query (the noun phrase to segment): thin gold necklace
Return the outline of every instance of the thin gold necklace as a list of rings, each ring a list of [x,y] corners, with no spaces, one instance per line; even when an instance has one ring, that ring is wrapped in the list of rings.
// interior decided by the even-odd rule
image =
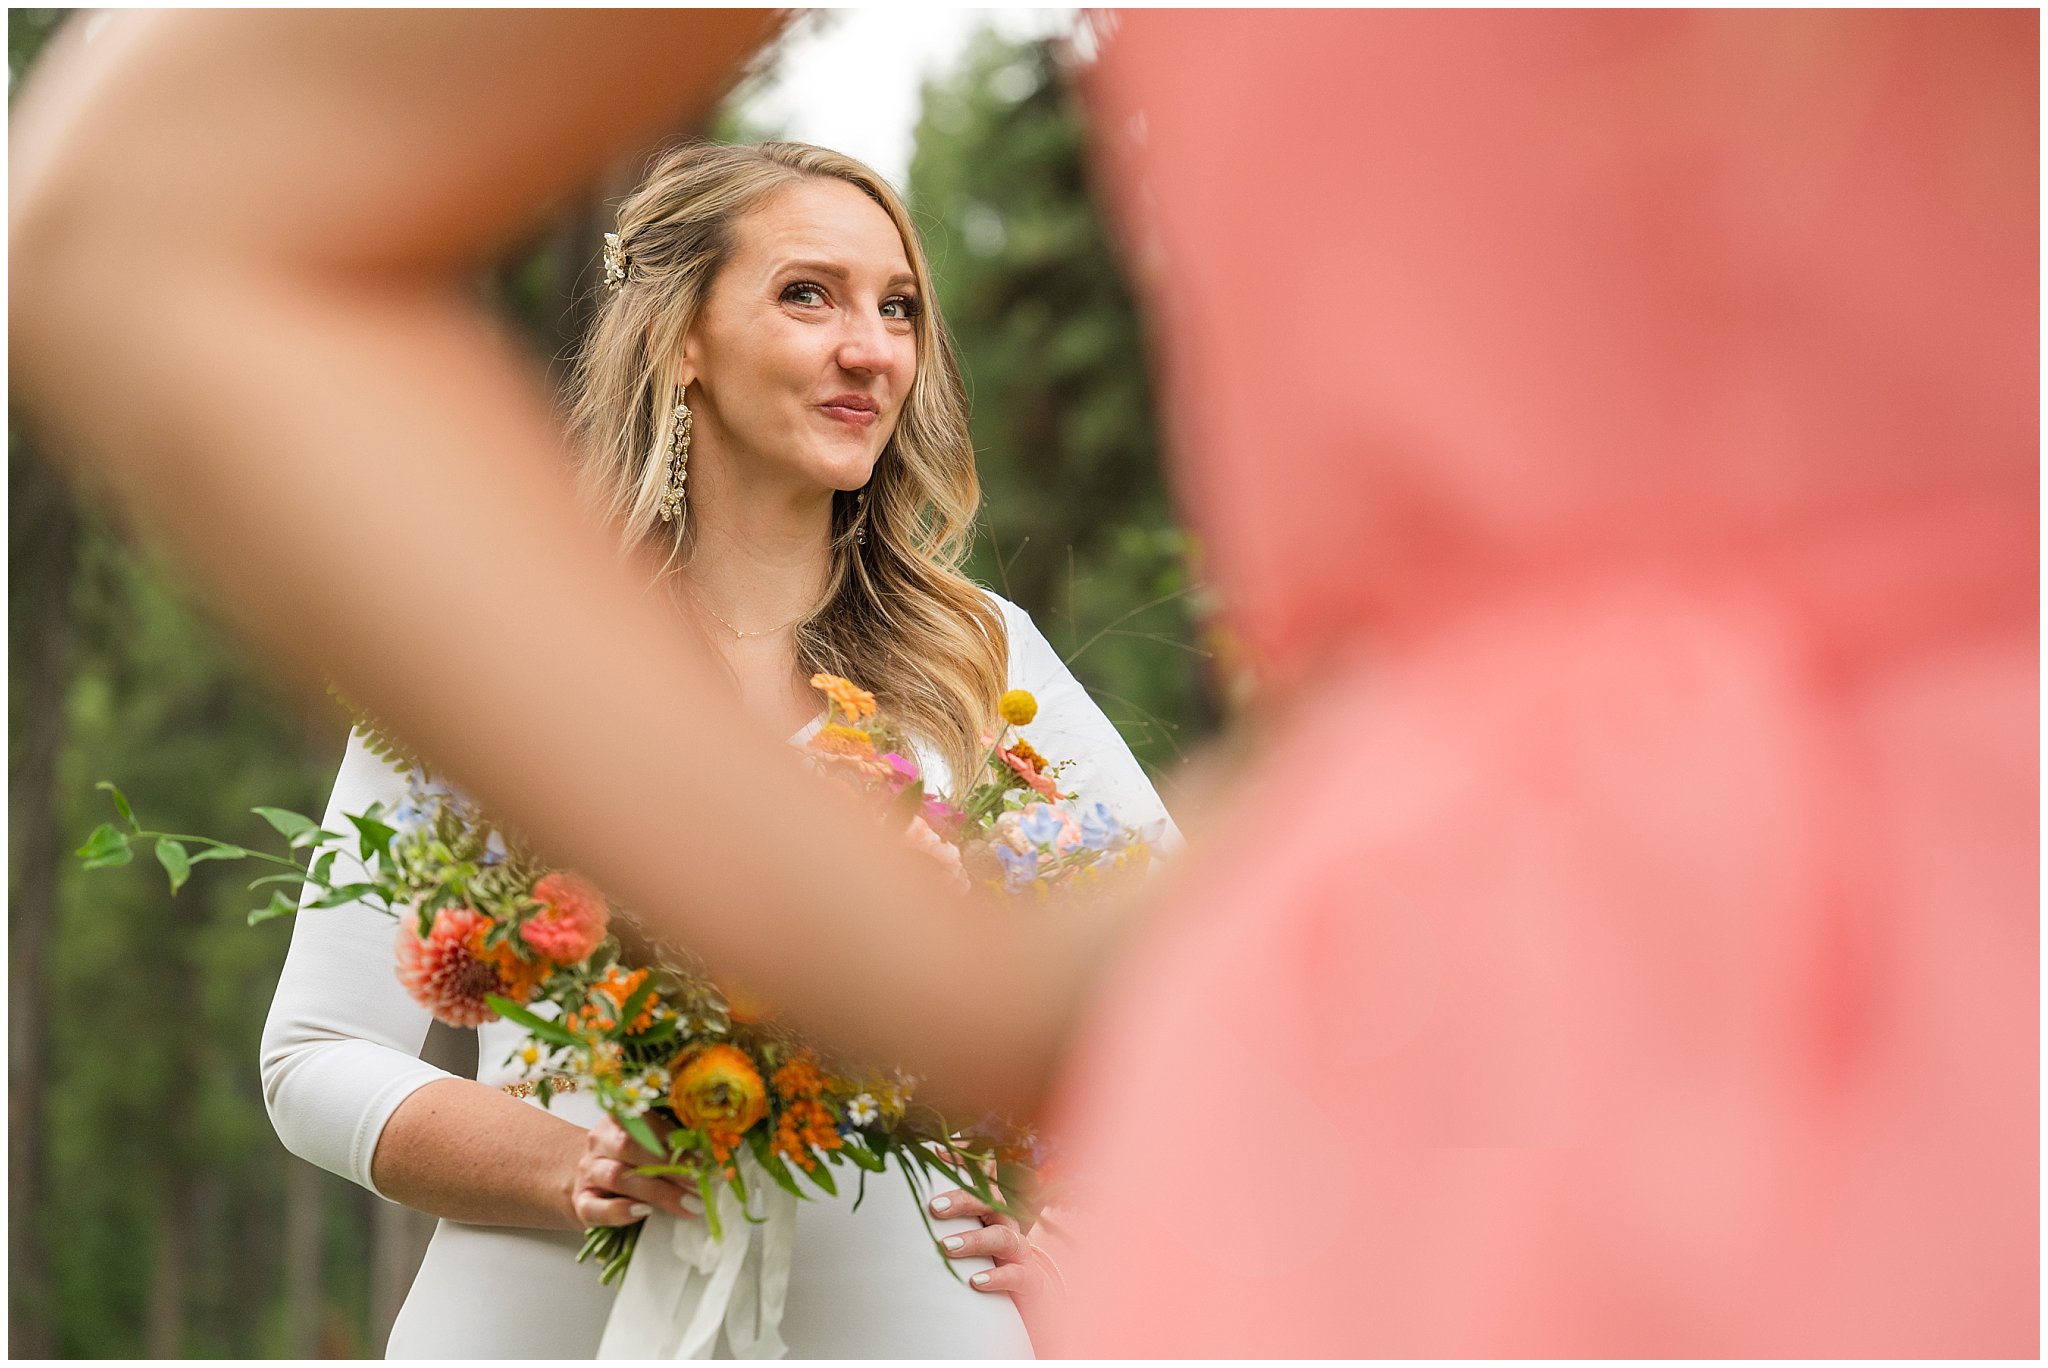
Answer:
[[[808,614],[801,615],[777,627],[753,631],[742,631],[729,622],[713,610],[692,590],[686,589],[691,599],[697,606],[732,633],[736,639],[744,639],[774,635],[787,630],[801,622]]]

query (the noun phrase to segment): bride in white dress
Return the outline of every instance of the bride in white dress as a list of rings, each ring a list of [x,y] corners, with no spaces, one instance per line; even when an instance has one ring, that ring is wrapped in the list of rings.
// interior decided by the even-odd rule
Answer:
[[[935,788],[970,761],[1004,688],[1030,688],[1041,709],[1026,735],[1050,759],[1071,761],[1061,780],[1138,826],[1167,815],[1121,738],[1021,610],[963,579],[955,569],[978,496],[961,382],[936,310],[922,247],[895,193],[866,166],[819,148],[773,143],[754,148],[682,147],[665,154],[623,208],[604,257],[609,291],[581,354],[574,426],[587,490],[675,607],[678,630],[699,630],[719,652],[750,715],[799,742],[818,721],[811,672],[839,673],[873,689],[914,736]],[[431,1018],[394,979],[391,919],[356,905],[301,913],[263,1038],[261,1075],[277,1134],[296,1155],[442,1219],[386,1348],[389,1357],[594,1357],[616,1293],[573,1259],[586,1224],[625,1224],[651,1209],[696,1220],[698,1199],[675,1182],[626,1174],[643,1156],[580,1094],[558,1096],[549,1110],[512,1094],[519,1031],[501,1021],[480,1028],[478,1079],[459,1079],[419,1059]],[[1030,1357],[1030,1341],[1010,1291],[1034,1286],[1037,1263],[959,1255],[949,1276],[895,1169],[872,1178],[857,1214],[850,1195],[800,1203],[781,1339],[791,1357]],[[326,815],[399,799],[404,781],[352,736]],[[933,1216],[934,1230],[981,1244],[980,1221]]]

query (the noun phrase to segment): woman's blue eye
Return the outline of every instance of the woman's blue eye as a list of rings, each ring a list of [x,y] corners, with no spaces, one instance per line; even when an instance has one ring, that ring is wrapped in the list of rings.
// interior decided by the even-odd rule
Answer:
[[[896,319],[915,319],[922,311],[921,302],[909,296],[896,296],[884,302],[883,307],[885,316]]]
[[[798,282],[785,287],[781,297],[785,302],[798,303],[823,303],[824,290],[819,286],[809,282]],[[798,298],[805,295],[811,298]]]

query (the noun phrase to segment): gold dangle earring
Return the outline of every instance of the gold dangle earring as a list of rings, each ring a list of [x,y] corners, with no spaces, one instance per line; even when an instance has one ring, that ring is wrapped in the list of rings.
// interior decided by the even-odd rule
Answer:
[[[666,485],[659,507],[659,516],[664,523],[672,522],[680,515],[684,500],[693,414],[685,401],[686,387],[677,388],[677,401],[673,415],[673,427],[665,469]]]

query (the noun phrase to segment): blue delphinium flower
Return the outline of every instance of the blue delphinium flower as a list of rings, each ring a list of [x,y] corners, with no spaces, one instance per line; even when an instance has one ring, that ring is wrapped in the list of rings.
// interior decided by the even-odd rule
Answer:
[[[1036,804],[1024,810],[1020,816],[1019,827],[1027,839],[1040,846],[1049,846],[1054,843],[1064,828],[1064,823],[1057,811],[1048,805]]]
[[[1037,877],[1038,852],[1019,853],[999,843],[994,849],[1005,870],[1005,884],[1008,891],[1015,892],[1027,886]]]
[[[1116,848],[1124,842],[1124,831],[1114,814],[1105,804],[1096,801],[1081,816],[1081,841],[1086,848],[1096,851],[1104,851]]]

